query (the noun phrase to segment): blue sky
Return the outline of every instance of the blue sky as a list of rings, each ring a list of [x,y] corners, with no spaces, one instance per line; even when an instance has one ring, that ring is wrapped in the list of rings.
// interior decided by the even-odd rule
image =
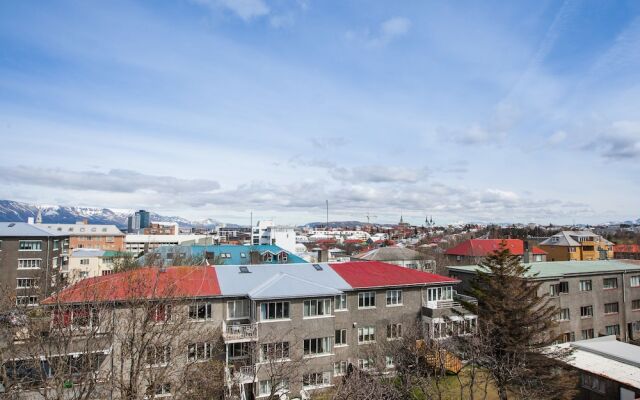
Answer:
[[[324,199],[330,202],[332,219],[364,219],[369,212],[378,222],[395,222],[401,213],[415,224],[431,214],[437,222],[481,221],[562,222],[598,222],[639,217],[640,190],[640,4],[636,1],[554,1],[506,2],[254,0],[48,1],[0,2],[0,198],[47,204],[151,209],[161,213],[245,223],[251,210],[256,218],[272,217],[285,224],[324,219]]]

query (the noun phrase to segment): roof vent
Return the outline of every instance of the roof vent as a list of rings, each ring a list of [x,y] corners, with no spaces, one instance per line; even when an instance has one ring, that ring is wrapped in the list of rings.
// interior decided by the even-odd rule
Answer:
[[[7,226],[10,227],[14,227],[15,225],[15,223],[11,223]]]
[[[250,273],[250,272],[247,266],[241,266],[239,267],[240,273]]]
[[[313,267],[318,271],[322,271],[323,269],[321,265],[319,264],[313,264]]]

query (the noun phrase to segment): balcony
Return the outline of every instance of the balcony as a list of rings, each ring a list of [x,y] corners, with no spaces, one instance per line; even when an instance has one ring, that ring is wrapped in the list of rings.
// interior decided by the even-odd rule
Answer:
[[[225,322],[223,325],[223,337],[226,343],[232,342],[251,341],[257,340],[258,334],[257,324],[239,324],[227,325]]]
[[[454,291],[452,300],[439,300],[425,301],[423,307],[423,315],[432,318],[437,318],[445,316],[450,316],[456,314],[469,314],[471,313],[462,306],[462,302],[464,302],[477,305],[477,299],[470,296],[459,294]]]

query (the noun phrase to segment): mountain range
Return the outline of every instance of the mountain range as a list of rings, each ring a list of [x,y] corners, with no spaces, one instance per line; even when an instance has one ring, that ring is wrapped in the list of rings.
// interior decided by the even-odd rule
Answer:
[[[7,222],[26,222],[30,216],[35,218],[40,210],[43,223],[74,223],[86,219],[89,223],[96,224],[112,224],[122,228],[127,228],[127,219],[134,211],[120,210],[114,210],[107,208],[77,207],[41,205],[36,205],[20,202],[8,200],[0,200],[0,221]],[[192,221],[181,217],[173,216],[165,216],[155,213],[150,213],[151,221],[158,222],[176,222],[180,226],[185,228],[194,227],[202,227],[211,228],[220,224],[219,222],[211,219],[199,221]]]

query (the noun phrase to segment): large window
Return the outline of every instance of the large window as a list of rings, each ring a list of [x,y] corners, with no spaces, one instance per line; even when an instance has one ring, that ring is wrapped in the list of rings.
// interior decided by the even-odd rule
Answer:
[[[199,343],[193,343],[188,345],[188,361],[206,360],[212,358],[214,355],[214,349],[212,343],[201,342]]]
[[[633,287],[639,287],[640,285],[640,275],[630,276],[630,286]]]
[[[605,331],[606,335],[619,335],[620,333],[620,326],[616,324],[617,325],[610,325],[605,327]]]
[[[558,319],[560,321],[565,321],[570,320],[570,309],[568,308],[564,308],[559,310]]]
[[[594,338],[594,329],[590,328],[592,329],[585,329],[581,331],[581,339],[583,340],[590,339]]]
[[[334,376],[341,376],[346,375],[348,368],[348,362],[346,361],[337,361],[339,362],[334,362]]]
[[[606,303],[604,306],[605,314],[611,314],[618,313],[619,311],[619,306],[617,302],[613,302],[615,303]]]
[[[303,374],[303,388],[310,388],[317,387],[326,386],[331,384],[331,372],[314,372],[308,373]]]
[[[36,269],[41,267],[41,264],[42,260],[40,259],[19,259],[18,262],[18,269]]]
[[[171,349],[170,345],[151,345],[147,348],[146,359],[146,363],[149,365],[161,365],[169,363],[171,354]]]
[[[640,299],[635,299],[637,300],[632,300],[631,306],[632,308],[632,310],[640,310]]]
[[[208,320],[212,319],[212,303],[206,303],[200,302],[193,304],[189,305],[189,319],[195,321],[201,321]]]
[[[286,319],[290,318],[290,303],[286,301],[279,302],[271,302],[261,303],[261,320],[271,320]]]
[[[591,291],[592,289],[592,281],[590,280],[580,280],[579,285],[579,290],[582,291]]]
[[[387,290],[386,295],[386,306],[402,305],[402,290]]]
[[[305,339],[303,344],[304,348],[304,355],[307,356],[320,355],[331,354],[333,349],[333,338],[329,337],[322,337],[324,338],[319,338]]]
[[[38,279],[36,278],[17,278],[17,288],[20,289],[24,289],[37,288],[38,286]]]
[[[261,345],[260,352],[260,362],[279,360],[284,360],[289,359],[290,355],[289,342],[276,342],[274,343],[266,343]]]
[[[604,278],[603,281],[603,288],[606,289],[614,289],[618,287],[617,278]]]
[[[581,318],[591,318],[593,315],[593,306],[591,305],[587,306],[582,306],[580,309],[580,314]]]
[[[331,315],[331,299],[313,299],[309,300],[305,300],[303,313],[304,317],[311,317],[320,316]]]
[[[402,337],[402,324],[397,323],[399,324],[388,324],[387,327],[387,339],[389,340],[398,339]]]
[[[289,383],[288,379],[282,379],[273,384],[271,380],[259,380],[258,396],[267,396],[273,394],[271,393],[278,394],[285,393],[289,391]]]
[[[21,306],[34,306],[38,304],[38,296],[16,296],[16,305]]]
[[[42,249],[42,242],[38,240],[36,241],[26,240],[23,240],[19,241],[19,250],[22,251],[41,251]]]
[[[369,358],[365,358],[367,359],[358,359],[357,362],[358,368],[363,371],[365,371],[373,369],[375,364],[374,365],[374,360]]]
[[[453,298],[453,290],[451,286],[445,286],[443,287],[428,288],[427,293],[427,301],[452,300]]]
[[[239,319],[248,318],[250,315],[249,309],[250,301],[245,299],[240,300],[233,300],[227,302],[227,319]]]
[[[373,308],[376,306],[375,301],[375,293],[374,291],[370,291],[368,292],[359,292],[358,295],[358,308]]]
[[[172,309],[171,305],[162,304],[158,304],[151,307],[149,311],[150,319],[156,322],[165,322],[171,320]]]
[[[361,344],[370,343],[375,342],[375,327],[371,326],[367,326],[369,327],[364,327],[358,328],[358,343]]]
[[[558,282],[560,283],[550,285],[550,296],[557,296],[560,294],[565,294],[569,293],[569,289],[568,282],[564,281],[566,282]]]
[[[244,342],[242,343],[234,343],[228,344],[228,354],[229,359],[234,359],[245,358],[250,355],[249,343]]]
[[[340,330],[335,330],[335,345],[338,346],[343,346],[347,345],[347,330],[345,329],[338,329]]]
[[[348,308],[347,299],[347,295],[345,294],[340,294],[342,295],[335,296],[335,311],[346,311]]]
[[[603,394],[606,392],[606,381],[602,380],[595,376],[583,373],[581,375],[581,385],[582,387],[595,392]]]

